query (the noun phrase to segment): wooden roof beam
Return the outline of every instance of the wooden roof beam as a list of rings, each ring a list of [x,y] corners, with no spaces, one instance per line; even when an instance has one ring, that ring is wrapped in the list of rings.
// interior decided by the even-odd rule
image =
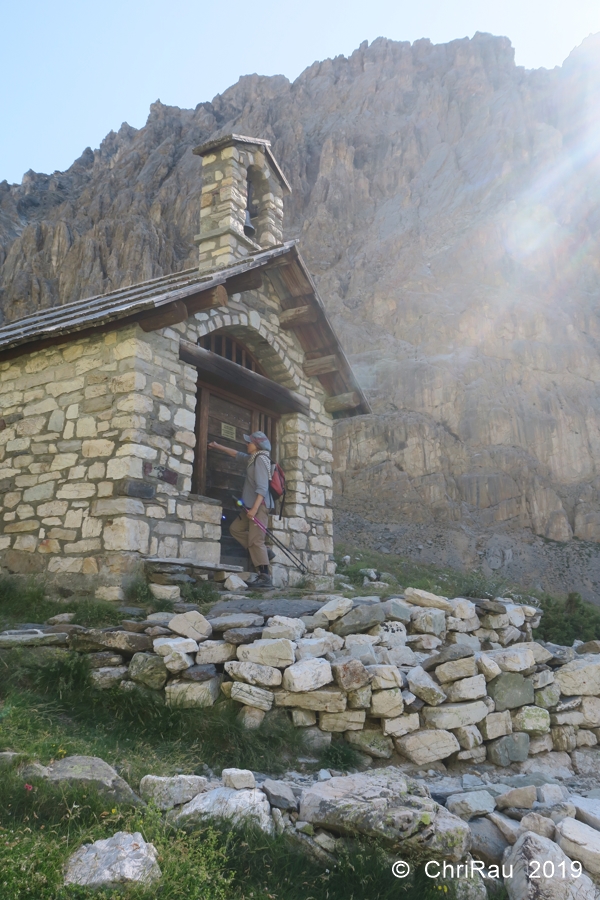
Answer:
[[[226,280],[225,285],[228,296],[237,293],[241,293],[245,291],[260,289],[263,285],[263,275],[259,270],[255,269],[240,274]]]
[[[315,324],[318,320],[318,311],[314,306],[308,305],[304,305],[288,309],[281,312],[279,319],[281,328],[285,330],[292,330],[310,324]]]
[[[185,300],[178,300],[141,315],[138,320],[141,328],[146,332],[158,330],[184,321],[197,312],[216,307],[227,306],[228,300],[227,290],[222,285],[218,285],[208,290],[202,291],[185,298]]]
[[[361,400],[357,392],[348,392],[327,398],[324,403],[325,410],[330,413],[354,409],[361,405]]]
[[[336,355],[328,355],[305,361],[303,367],[304,374],[308,377],[318,376],[339,371],[339,362]]]

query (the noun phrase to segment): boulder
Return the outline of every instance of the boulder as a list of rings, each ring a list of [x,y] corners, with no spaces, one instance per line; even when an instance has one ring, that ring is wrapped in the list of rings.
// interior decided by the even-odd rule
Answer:
[[[238,790],[253,789],[257,786],[253,772],[250,770],[231,767],[222,769],[221,777],[224,787]]]
[[[519,834],[527,832],[532,832],[549,839],[553,841],[555,834],[555,824],[552,819],[541,815],[535,812],[524,815],[520,823]]]
[[[371,677],[370,673],[366,668],[359,660],[350,658],[331,664],[331,670],[333,678],[337,686],[346,692],[355,691],[369,684]]]
[[[512,868],[512,878],[506,878],[504,883],[510,900],[596,900],[596,889],[588,876],[574,871],[569,857],[552,840],[531,832],[526,832],[520,836],[516,842],[505,854],[503,862],[506,869]],[[539,861],[539,878],[532,879],[532,860]],[[548,863],[544,870],[544,862]]]
[[[437,666],[435,670],[435,675],[439,682],[442,684],[472,677],[477,675],[477,663],[474,657],[472,656],[456,660],[447,662]]]
[[[496,803],[492,795],[488,792],[484,790],[472,791],[451,795],[448,799],[446,805],[448,810],[455,815],[466,821],[479,816],[483,816],[494,811]]]
[[[198,651],[195,658],[197,664],[201,665],[210,664],[218,664],[233,660],[236,658],[238,647],[225,641],[215,640],[206,640],[198,646]]]
[[[446,694],[439,685],[435,683],[429,674],[421,666],[416,666],[407,673],[408,686],[411,692],[428,704],[432,706],[438,706],[446,700]]]
[[[165,701],[168,706],[184,708],[201,708],[212,706],[218,697],[222,678],[220,675],[200,683],[194,682],[173,682],[165,687]]]
[[[496,712],[528,705],[533,705],[534,699],[534,693],[532,681],[519,673],[505,672],[488,683],[488,694],[494,700]]]
[[[457,861],[463,858],[469,846],[469,827],[414,787],[396,767],[379,768],[371,773],[337,777],[312,785],[303,792],[300,803],[299,819],[337,834],[347,835],[364,834],[386,846],[402,849],[413,850]]]
[[[513,762],[522,762],[527,759],[529,746],[529,735],[522,733],[512,734],[500,738],[487,744],[487,753],[489,761],[496,765],[504,767],[509,765]]]
[[[454,604],[446,598],[438,596],[423,590],[412,588],[406,588],[405,593],[405,599],[415,606],[440,609],[447,613],[453,614]]]
[[[253,662],[278,668],[284,668],[291,665],[295,662],[295,647],[293,642],[288,639],[262,639],[248,645],[241,645],[237,647],[237,660]]]
[[[489,820],[496,826],[501,833],[504,839],[510,844],[514,844],[520,835],[520,822],[501,813],[496,810],[488,815]]]
[[[337,635],[344,637],[350,634],[366,632],[372,627],[385,621],[386,615],[380,605],[362,604],[354,608],[337,620],[330,626],[330,630]]]
[[[347,697],[347,704],[349,708],[356,709],[367,709],[370,707],[372,695],[372,690],[369,684],[364,686],[364,687],[348,692]]]
[[[361,752],[375,758],[389,759],[392,755],[394,750],[394,745],[391,737],[383,735],[381,730],[369,729],[358,731],[347,731],[344,736],[348,743]]]
[[[168,815],[170,820],[176,827],[191,827],[214,818],[228,819],[237,824],[247,822],[270,834],[273,832],[273,821],[271,816],[269,803],[263,792],[257,789],[245,790],[238,790],[226,787],[222,787],[209,792],[200,794],[178,811],[174,811]]]
[[[178,775],[170,777],[164,777],[152,775],[145,775],[140,782],[140,794],[145,801],[152,801],[160,810],[168,810],[188,802],[199,793],[205,791],[209,784],[208,779],[202,776],[190,775]]]
[[[447,757],[460,750],[460,746],[455,736],[449,731],[439,729],[435,730],[420,731],[408,734],[395,740],[395,744],[397,751],[417,765],[424,765]]]
[[[550,715],[547,710],[536,706],[525,706],[518,709],[512,716],[512,723],[513,731],[518,732],[526,732],[533,736],[542,736],[550,731]]]
[[[204,616],[196,611],[190,611],[175,616],[170,620],[169,625],[170,630],[176,634],[193,639],[197,642],[201,642],[211,637],[212,631],[212,626]]]
[[[477,724],[485,718],[488,714],[487,706],[482,700],[472,702],[449,704],[437,707],[425,707],[422,711],[423,720],[425,728],[438,729],[454,729],[465,726]]]
[[[483,675],[475,675],[477,676],[454,681],[443,686],[449,702],[456,702],[481,699],[486,696],[487,691],[485,679]]]
[[[140,804],[140,799],[112,767],[100,758],[75,755],[51,762],[47,767],[38,766],[36,772],[37,776],[56,784],[74,786],[81,788],[94,788],[98,793],[114,802],[136,806]]]
[[[131,834],[124,832],[117,832],[113,837],[84,845],[70,857],[66,865],[64,885],[78,885],[94,889],[103,888],[119,889],[126,885],[133,884],[149,886],[163,877],[157,861],[157,852],[153,845],[145,842],[141,834],[137,832]]]
[[[167,677],[167,669],[162,657],[151,653],[135,653],[132,659],[129,668],[129,678],[137,683],[152,689],[159,690],[164,687]]]
[[[570,696],[596,696],[600,695],[600,660],[598,655],[581,656],[559,668],[555,675],[556,680],[563,695]]]
[[[242,662],[236,660],[227,662],[223,665],[225,670],[235,681],[243,681],[249,684],[261,687],[278,687],[282,682],[282,673],[280,669],[273,667],[250,662]]]
[[[576,818],[600,832],[600,799],[587,797],[582,797],[578,795],[569,795],[569,801],[575,806],[576,812]],[[560,802],[565,799],[564,796],[555,802]]]
[[[581,862],[587,871],[596,876],[600,875],[600,834],[596,829],[585,823],[572,818],[567,817],[556,825],[556,842],[563,851],[572,859]]]
[[[305,659],[286,668],[283,674],[283,686],[284,690],[295,692],[304,692],[313,691],[328,684],[333,681],[332,669],[329,662],[323,659],[317,658],[313,659]]]
[[[266,779],[261,786],[268,799],[271,806],[283,810],[297,810],[298,802],[293,790],[288,783],[271,779]]]
[[[498,865],[502,862],[503,856],[509,845],[503,834],[489,817],[481,817],[470,822],[471,846],[471,853],[474,858],[481,860],[488,866]]]
[[[496,799],[496,804],[499,810],[510,808],[528,809],[532,809],[537,799],[537,788],[533,785],[514,788],[500,795]]]
[[[257,708],[267,712],[272,708],[274,696],[272,692],[263,688],[241,682],[234,682],[230,695],[231,699],[244,705]]]

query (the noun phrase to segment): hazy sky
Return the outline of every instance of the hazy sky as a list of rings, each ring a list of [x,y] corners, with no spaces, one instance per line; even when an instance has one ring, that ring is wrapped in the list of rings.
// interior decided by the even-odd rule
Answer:
[[[99,4],[76,0],[2,0],[2,49],[0,59],[0,181],[19,182],[27,169],[45,172],[66,169],[87,145],[96,148],[107,133],[125,121],[138,128],[145,123],[150,103],[158,99],[168,104],[191,108],[223,91],[245,73],[283,74],[292,80],[316,60],[352,52],[364,40],[379,37],[412,41],[426,36],[437,44],[483,31],[509,36],[515,48],[517,64],[532,68],[557,66],[589,34],[600,30],[600,0],[342,0],[258,0],[210,0],[102,0]]]

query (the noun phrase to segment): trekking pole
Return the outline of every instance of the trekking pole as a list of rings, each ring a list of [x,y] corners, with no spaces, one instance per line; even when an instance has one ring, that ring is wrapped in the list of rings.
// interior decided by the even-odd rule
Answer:
[[[304,563],[278,539],[272,531],[261,523],[258,519],[254,518],[251,520],[266,533],[276,545],[288,558],[299,571],[304,575],[308,575],[308,569]],[[236,505],[246,510],[248,509],[241,499],[234,498]]]

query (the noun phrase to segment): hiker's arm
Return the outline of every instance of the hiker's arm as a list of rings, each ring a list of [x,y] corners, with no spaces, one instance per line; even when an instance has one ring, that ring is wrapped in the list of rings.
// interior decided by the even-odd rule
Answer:
[[[222,452],[231,457],[236,457],[239,452],[233,449],[217,443],[213,441],[208,444],[208,448],[217,451]]]

